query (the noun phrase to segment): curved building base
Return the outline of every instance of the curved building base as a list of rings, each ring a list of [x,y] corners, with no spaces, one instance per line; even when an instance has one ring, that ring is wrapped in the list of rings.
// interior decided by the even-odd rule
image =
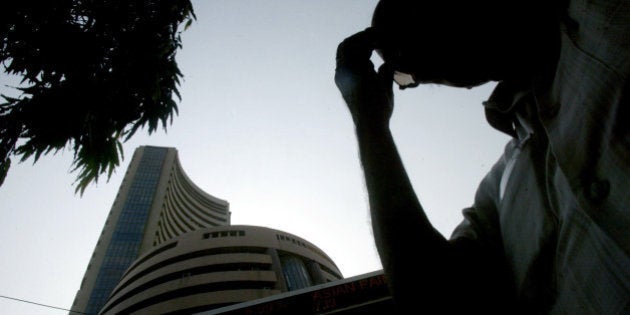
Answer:
[[[342,279],[341,272],[327,255],[313,244],[292,234],[264,227],[238,225],[202,229],[174,238],[139,257],[125,272],[101,311],[101,314],[184,314],[209,310],[224,306],[258,299],[285,292],[297,290]]]

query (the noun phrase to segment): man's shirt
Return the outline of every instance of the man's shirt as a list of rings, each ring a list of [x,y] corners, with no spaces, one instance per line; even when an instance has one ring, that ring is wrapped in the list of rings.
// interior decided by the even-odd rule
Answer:
[[[473,207],[464,210],[464,220],[455,230],[451,239],[472,239],[485,247],[502,252],[505,265],[512,277],[517,310],[526,313],[579,314],[630,314],[630,103],[628,99],[630,66],[630,0],[571,0],[561,26],[561,43],[557,67],[549,80],[536,78],[532,84],[501,82],[486,104],[487,117],[494,127],[513,136],[503,155],[479,186]]]

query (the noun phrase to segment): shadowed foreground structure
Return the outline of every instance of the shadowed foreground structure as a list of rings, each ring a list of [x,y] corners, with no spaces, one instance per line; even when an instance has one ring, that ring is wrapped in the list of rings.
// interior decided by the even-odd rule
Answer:
[[[382,270],[307,288],[293,292],[284,293],[248,302],[241,303],[198,314],[199,315],[282,315],[299,314],[303,315],[312,314],[341,314],[345,315],[362,314],[370,314],[379,315],[395,313],[395,308]]]

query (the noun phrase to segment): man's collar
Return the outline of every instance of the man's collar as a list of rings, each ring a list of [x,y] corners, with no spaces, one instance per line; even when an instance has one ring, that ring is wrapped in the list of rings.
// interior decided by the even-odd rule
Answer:
[[[492,127],[513,137],[517,138],[516,126],[515,128],[516,116],[515,109],[525,96],[531,93],[531,86],[520,81],[506,80],[498,83],[487,101],[483,102],[486,118],[489,123]]]

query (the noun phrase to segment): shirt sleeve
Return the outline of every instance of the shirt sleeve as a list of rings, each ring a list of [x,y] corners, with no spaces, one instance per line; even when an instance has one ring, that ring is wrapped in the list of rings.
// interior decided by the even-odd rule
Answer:
[[[455,241],[459,239],[464,238],[478,242],[486,246],[494,247],[499,245],[501,237],[499,223],[499,211],[501,182],[506,180],[503,175],[509,176],[509,174],[504,174],[506,167],[518,151],[517,140],[514,139],[506,144],[504,153],[494,165],[490,171],[483,179],[477,189],[473,205],[467,208],[462,211],[463,219],[461,223],[456,227],[451,235],[450,240]]]
[[[453,269],[460,281],[456,281],[453,289],[457,295],[470,304],[470,308],[488,314],[512,314],[515,298],[512,278],[505,257],[499,221],[500,186],[504,176],[510,176],[504,172],[509,162],[517,152],[517,140],[512,140],[506,144],[504,153],[481,182],[477,190],[473,205],[463,210],[463,220],[454,230],[449,240],[452,246],[454,257],[457,262]]]

